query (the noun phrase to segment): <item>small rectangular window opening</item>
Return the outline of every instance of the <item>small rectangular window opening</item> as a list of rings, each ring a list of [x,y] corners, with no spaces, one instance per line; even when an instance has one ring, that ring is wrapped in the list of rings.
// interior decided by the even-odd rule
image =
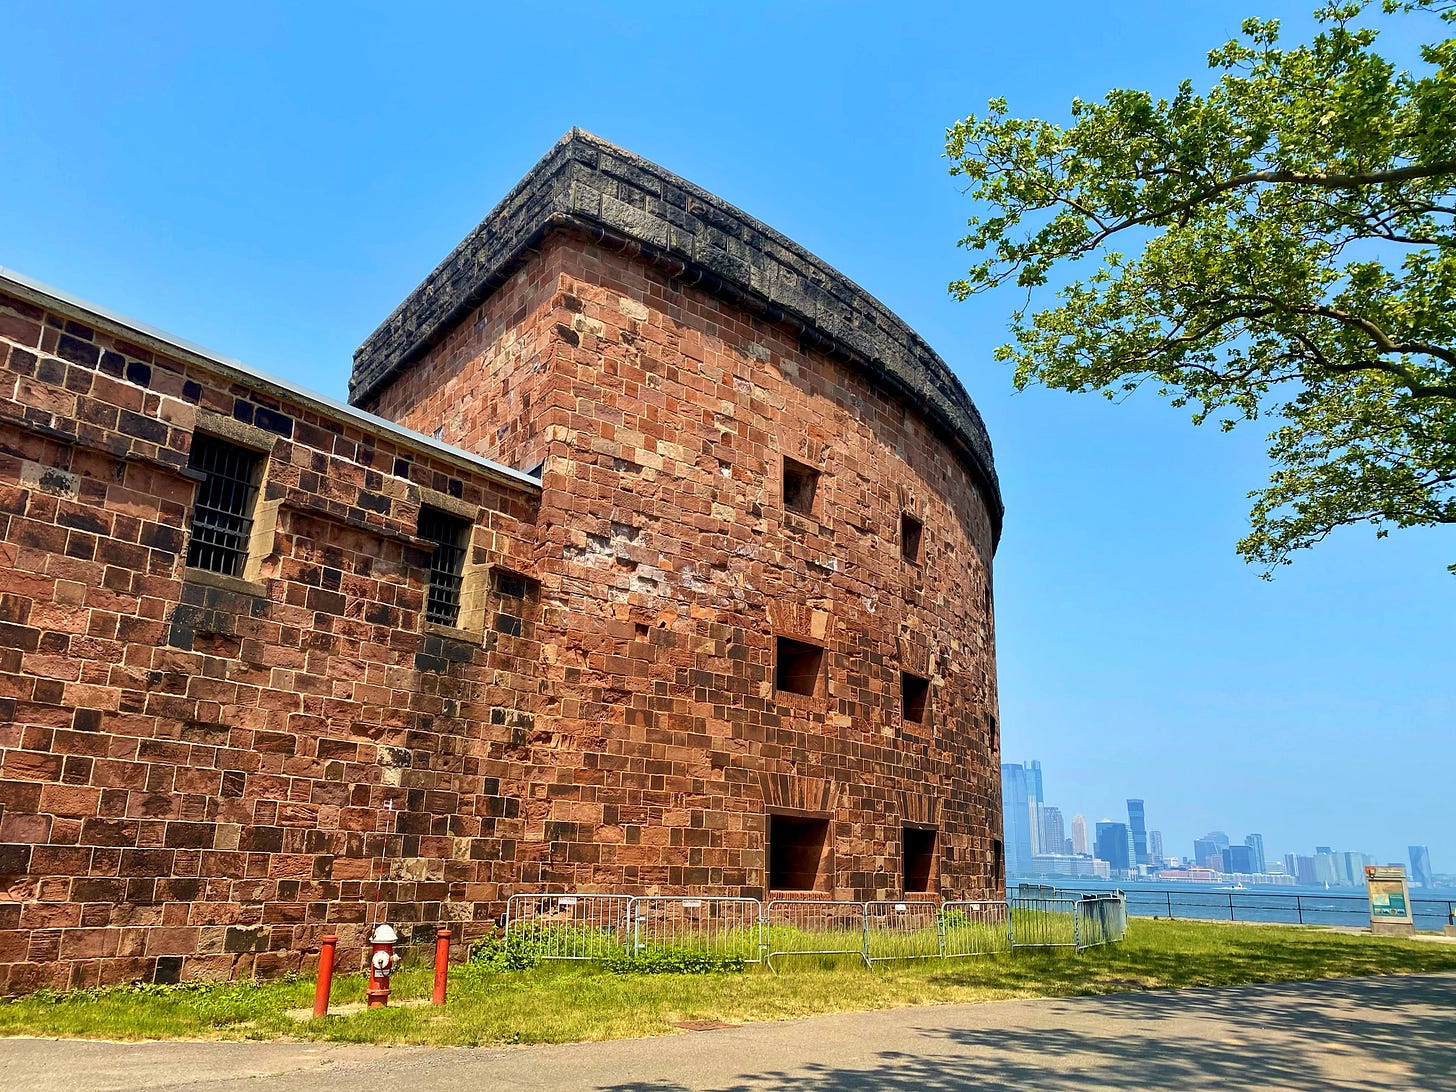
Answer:
[[[900,539],[902,558],[907,561],[918,564],[920,558],[921,541],[923,525],[921,520],[908,513],[902,513],[900,525]]]
[[[769,868],[768,887],[773,890],[807,891],[828,889],[826,852],[829,842],[829,820],[779,815],[768,815]]]
[[[188,566],[231,576],[239,576],[242,571],[252,527],[254,507],[263,455],[203,433],[193,435],[189,465],[204,476],[196,491],[187,559]]]
[[[901,672],[902,714],[904,720],[923,724],[926,715],[930,685],[929,679],[906,672]]]
[[[935,830],[908,826],[902,828],[903,891],[908,892],[929,892],[934,888],[937,835]]]
[[[819,476],[819,470],[786,457],[783,460],[783,503],[786,508],[806,515],[813,515]]]
[[[493,573],[493,583],[495,591],[503,597],[521,599],[527,596],[529,589],[528,578],[517,574],[497,569]]]
[[[992,839],[992,857],[993,879],[998,885],[1004,882],[1005,877],[1004,866],[1004,854],[1003,843],[1001,839]]]
[[[802,695],[812,695],[816,692],[822,668],[824,648],[784,637],[778,637],[776,650],[775,683],[776,689]]]
[[[444,626],[455,626],[459,618],[464,562],[469,529],[467,521],[424,506],[420,511],[418,535],[434,546],[429,565],[429,579],[426,596],[425,615],[427,621]]]

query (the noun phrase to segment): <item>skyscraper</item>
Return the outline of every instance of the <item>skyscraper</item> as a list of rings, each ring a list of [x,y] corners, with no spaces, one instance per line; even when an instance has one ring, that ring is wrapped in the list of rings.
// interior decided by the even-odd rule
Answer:
[[[1003,787],[1003,818],[1007,873],[1011,876],[1027,875],[1031,872],[1033,851],[1032,834],[1033,816],[1027,781],[1027,768],[1020,764],[1003,764],[1001,768]]]
[[[1373,863],[1373,859],[1360,852],[1338,852],[1333,855],[1337,877],[1341,885],[1358,886],[1365,886],[1364,866],[1368,863]]]
[[[1213,831],[1194,842],[1194,865],[1201,867],[1208,867],[1217,870],[1222,870],[1222,850],[1229,846],[1229,839],[1223,831]]]
[[[1045,802],[1043,778],[1040,760],[1032,760],[1025,764],[1029,812],[1031,820],[1031,842],[1033,855],[1058,851],[1048,848],[1046,844],[1042,827],[1041,805]]]
[[[1428,847],[1421,845],[1412,845],[1408,847],[1409,855],[1411,884],[1422,887],[1429,887],[1433,885],[1433,874]]]
[[[1251,833],[1244,839],[1244,844],[1252,849],[1253,853],[1254,872],[1261,873],[1267,872],[1267,864],[1262,835],[1257,833]]]
[[[1165,862],[1162,831],[1158,830],[1150,830],[1148,834],[1148,847],[1149,863],[1159,867],[1163,866]]]
[[[1310,856],[1294,854],[1286,854],[1285,859],[1286,870],[1300,885],[1315,885],[1318,881],[1315,866],[1315,859]]]
[[[1148,851],[1146,831],[1144,801],[1140,799],[1128,799],[1126,803],[1129,820],[1128,824],[1133,840],[1135,863],[1140,864],[1148,864]]]
[[[1129,858],[1130,832],[1126,824],[1105,819],[1096,823],[1096,857],[1107,862],[1112,870],[1128,871],[1133,865]]]
[[[1087,820],[1080,812],[1073,816],[1070,826],[1070,836],[1072,844],[1072,850],[1074,854],[1091,854],[1091,846],[1089,841]]]
[[[1063,815],[1059,807],[1042,804],[1038,806],[1040,834],[1040,852],[1046,854],[1060,854],[1064,852],[1065,833]]]
[[[1254,851],[1249,845],[1232,845],[1221,850],[1222,866],[1222,872],[1230,874],[1249,874],[1255,872],[1254,863]]]

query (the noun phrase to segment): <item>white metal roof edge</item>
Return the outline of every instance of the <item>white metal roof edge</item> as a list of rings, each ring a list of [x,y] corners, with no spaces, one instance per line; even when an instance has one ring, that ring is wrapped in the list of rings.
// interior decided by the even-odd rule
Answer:
[[[270,388],[277,394],[305,405],[354,422],[367,429],[382,433],[431,455],[466,465],[475,472],[482,472],[501,483],[537,492],[542,488],[539,480],[519,470],[442,442],[411,429],[295,384],[87,301],[0,265],[0,281],[16,288],[42,305],[53,304],[88,317],[97,318],[140,341],[148,341],[182,354],[205,367],[228,373],[248,384]]]

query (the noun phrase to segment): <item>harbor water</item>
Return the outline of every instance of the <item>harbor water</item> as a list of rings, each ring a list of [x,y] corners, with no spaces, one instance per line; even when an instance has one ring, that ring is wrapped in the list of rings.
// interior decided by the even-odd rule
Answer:
[[[1022,882],[1052,884],[1061,890],[1093,892],[1119,890],[1125,892],[1130,916],[1206,920],[1354,926],[1367,926],[1370,919],[1365,889],[1259,885],[1244,888],[1194,883],[1145,883],[1047,879]],[[1456,905],[1456,889],[1412,889],[1411,900],[1415,927],[1419,930],[1439,931],[1447,924]]]

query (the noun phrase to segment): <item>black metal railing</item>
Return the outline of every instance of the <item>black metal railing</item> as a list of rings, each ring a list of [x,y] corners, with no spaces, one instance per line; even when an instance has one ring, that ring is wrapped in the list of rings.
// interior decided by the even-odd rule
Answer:
[[[1255,922],[1333,925],[1363,925],[1369,923],[1369,904],[1365,894],[1351,893],[1312,894],[1233,891],[1222,892],[1157,890],[1140,891],[1135,886],[1123,889],[1128,899],[1128,911],[1132,916]],[[1416,929],[1438,930],[1449,924],[1456,909],[1456,899],[1413,897],[1410,904]]]

